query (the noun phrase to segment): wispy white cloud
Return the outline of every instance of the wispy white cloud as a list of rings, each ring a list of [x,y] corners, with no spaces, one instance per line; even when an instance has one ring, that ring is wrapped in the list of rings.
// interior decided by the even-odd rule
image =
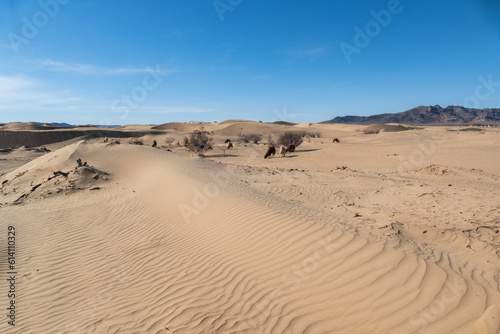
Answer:
[[[34,81],[25,77],[21,76],[0,76],[0,97],[5,97],[6,93],[16,90],[29,87],[34,85]]]
[[[145,105],[143,106],[138,106],[135,108],[130,109],[130,112],[136,114],[159,114],[180,113],[207,113],[217,111],[213,108],[204,108],[192,106],[149,106]],[[111,107],[108,105],[100,105],[97,109],[109,111]]]
[[[73,96],[69,91],[61,90],[51,91],[46,89],[42,83],[35,79],[24,76],[4,76],[0,75],[0,110],[9,111],[29,111],[34,112],[39,111],[74,110],[78,108],[76,105],[81,98]]]
[[[144,106],[138,108],[138,113],[151,114],[156,114],[179,113],[206,113],[216,111],[216,109],[210,108],[203,108],[191,106]]]
[[[173,72],[173,70],[162,70],[158,65],[154,68],[150,67],[125,67],[111,68],[101,67],[85,64],[72,64],[56,61],[49,59],[42,60],[39,60],[34,63],[41,69],[51,71],[70,73],[76,73],[88,75],[114,75],[118,76],[120,75],[143,74],[154,72],[157,73],[162,73]]]

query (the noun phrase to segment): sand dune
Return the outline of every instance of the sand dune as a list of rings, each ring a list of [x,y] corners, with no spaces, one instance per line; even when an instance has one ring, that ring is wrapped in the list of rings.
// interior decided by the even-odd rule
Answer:
[[[303,127],[297,126],[293,123],[283,122],[265,123],[251,122],[241,121],[232,123],[222,128],[220,126],[216,128],[212,128],[215,134],[220,135],[231,136],[235,136],[251,134],[260,134],[266,136],[273,134],[278,134],[285,131],[304,131]],[[219,123],[222,125],[223,122]]]
[[[447,237],[460,246],[440,247],[443,237],[437,228],[425,234],[428,244],[436,243],[432,256],[425,250],[418,252],[416,244],[423,234],[414,227],[391,232],[380,229],[362,234],[358,219],[339,210],[336,218],[323,212],[312,214],[319,206],[289,200],[298,196],[282,181],[298,177],[305,197],[331,199],[323,190],[336,191],[346,179],[337,177],[339,185],[324,188],[312,184],[320,175],[276,170],[281,177],[247,167],[228,166],[143,146],[78,142],[40,157],[1,178],[4,205],[0,208],[3,220],[17,226],[22,249],[19,255],[19,321],[17,333],[400,333],[475,333],[498,333],[500,296],[497,262],[484,263],[461,247],[469,239],[457,232]],[[107,177],[96,181],[75,167],[79,157]],[[20,204],[14,205],[13,200],[39,182],[45,182]],[[245,187],[244,176],[250,171],[245,180],[261,180],[262,186]],[[72,173],[68,178],[61,176],[46,182],[56,171]],[[9,332],[5,322],[0,322],[1,332]],[[281,188],[268,193],[264,185]],[[498,255],[493,252],[485,258],[494,260]]]
[[[291,122],[283,121],[275,121],[273,122],[272,123],[272,124],[281,125],[290,126],[294,126],[299,124]]]
[[[66,129],[35,131],[26,130],[26,131],[7,131],[0,130],[0,148],[8,148],[24,146],[33,147],[37,147],[70,140],[93,139],[108,137],[113,138],[128,138],[142,136],[148,134],[159,134],[148,129],[142,129],[139,131],[127,131],[113,130],[102,128],[88,129],[76,128],[71,130]]]
[[[376,134],[382,131],[387,132],[395,132],[413,130],[417,129],[419,128],[407,126],[395,124],[374,124],[376,125],[371,125],[367,127],[364,131],[366,133],[372,134]]]
[[[276,131],[276,125],[266,124],[267,123],[247,122],[240,122],[236,123],[230,124],[223,128],[214,130],[214,133],[218,135],[231,136],[236,136],[248,134],[259,133],[257,134],[267,135],[271,134]]]
[[[236,123],[242,123],[240,122],[249,123],[257,123],[254,121],[247,120],[233,119],[230,119],[219,122],[218,124],[223,125],[224,125]]]
[[[196,129],[195,125],[184,123],[164,123],[166,124],[159,125],[152,128],[152,129],[159,130],[175,130],[185,132],[190,132]]]
[[[13,122],[15,123],[0,124],[2,130],[50,130],[55,128],[52,126],[41,125],[33,122],[24,123],[20,122]]]

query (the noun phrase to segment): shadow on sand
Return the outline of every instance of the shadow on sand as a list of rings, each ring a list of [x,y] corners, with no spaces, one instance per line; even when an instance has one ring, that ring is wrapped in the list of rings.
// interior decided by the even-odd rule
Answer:
[[[312,152],[320,150],[321,149],[303,149],[305,150],[300,149],[300,150],[298,149],[294,152]]]
[[[217,158],[232,157],[236,157],[239,155],[229,154],[212,154],[214,155],[210,154],[212,155],[206,155],[207,158]]]

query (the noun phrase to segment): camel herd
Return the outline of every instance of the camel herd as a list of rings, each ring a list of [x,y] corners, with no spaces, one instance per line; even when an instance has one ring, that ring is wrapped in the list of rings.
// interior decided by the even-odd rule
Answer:
[[[270,158],[278,153],[283,157],[285,157],[287,153],[295,152],[296,146],[292,144],[286,147],[281,145],[277,151],[276,147],[272,144],[268,146],[268,148],[264,156],[264,159]],[[226,139],[225,143],[225,149],[230,150],[228,149],[233,149],[233,145],[230,139]],[[186,145],[185,138],[180,144],[177,140],[177,146]],[[340,143],[340,140],[338,138],[334,138],[332,143]],[[155,139],[151,147],[157,147],[157,143]],[[109,141],[108,137],[104,137],[104,143],[108,143]],[[120,143],[116,139],[113,143]],[[214,148],[210,147],[209,150]]]
[[[293,144],[286,147],[282,145],[281,145],[278,152],[282,157],[285,157],[287,152],[288,153],[291,152],[295,152],[296,147]],[[276,149],[274,145],[270,145],[268,148],[268,149],[264,156],[264,159],[271,158],[271,156],[275,156],[276,152]]]

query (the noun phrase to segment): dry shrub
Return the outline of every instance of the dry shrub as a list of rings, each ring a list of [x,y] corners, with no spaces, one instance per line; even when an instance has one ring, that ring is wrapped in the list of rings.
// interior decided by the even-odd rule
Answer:
[[[267,140],[268,147],[269,146],[276,146],[278,145],[277,138],[273,135],[268,135]]]
[[[263,136],[261,134],[253,133],[255,134],[240,135],[239,138],[240,142],[244,143],[248,143],[253,142],[254,144],[258,144],[258,142],[262,140]]]
[[[137,137],[133,137],[129,142],[129,144],[138,145],[144,145],[143,141]]]
[[[213,137],[207,135],[208,132],[203,131],[195,131],[191,133],[189,138],[184,138],[185,146],[186,147],[200,156],[204,156],[206,152],[212,148]]]
[[[301,143],[302,145],[304,135],[303,132],[299,132],[287,131],[289,132],[285,132],[278,137],[277,142],[278,145],[282,145],[286,147],[290,145],[295,145],[295,147],[298,147]]]

